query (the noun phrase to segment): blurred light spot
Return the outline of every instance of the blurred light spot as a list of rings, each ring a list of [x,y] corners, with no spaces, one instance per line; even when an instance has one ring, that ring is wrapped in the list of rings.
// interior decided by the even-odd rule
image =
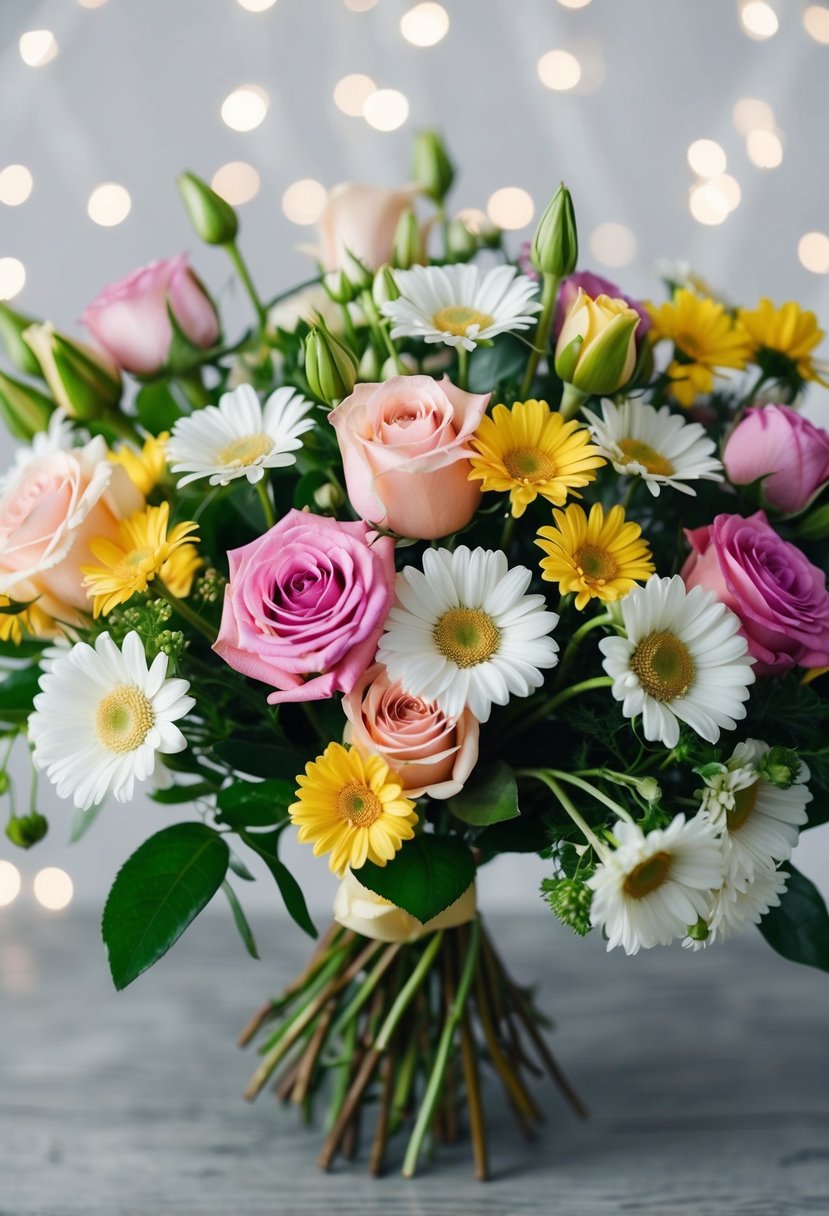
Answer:
[[[350,10],[354,12],[360,13],[368,11],[374,7],[378,0],[344,0],[345,6]]]
[[[327,191],[321,183],[313,179],[301,179],[288,187],[282,195],[282,209],[287,218],[295,223],[304,225],[315,223],[321,215],[327,200]]]
[[[16,206],[25,202],[30,196],[33,186],[33,181],[31,173],[25,166],[18,164],[6,166],[0,173],[0,202],[10,206]]]
[[[64,871],[57,867],[46,867],[36,874],[33,885],[35,897],[44,908],[57,911],[62,909],[70,903],[73,897],[74,889],[70,876]]]
[[[354,117],[362,116],[365,103],[369,96],[376,91],[376,86],[371,77],[363,74],[356,73],[347,75],[340,80],[335,87],[333,93],[334,102],[341,111],[347,115]]]
[[[78,0],[79,4],[86,9],[96,9],[103,6],[108,0]]]
[[[21,885],[21,878],[19,870],[10,862],[0,859],[0,907],[8,906],[17,898]]]
[[[247,11],[254,13],[260,13],[265,11],[274,6],[277,0],[237,0],[238,4]]]
[[[539,78],[546,87],[558,91],[566,91],[575,87],[581,79],[581,66],[577,58],[572,54],[564,50],[557,49],[546,52],[538,61],[537,70]]]
[[[24,265],[20,260],[14,257],[0,257],[0,300],[9,300],[15,297],[22,289],[26,280],[26,274]]]
[[[743,98],[736,103],[733,112],[733,121],[738,131],[746,137],[754,129],[769,129],[773,127],[775,120],[772,108],[767,102],[754,98]]]
[[[443,39],[449,30],[449,15],[439,3],[419,3],[404,13],[400,20],[400,31],[405,40],[414,46],[426,48],[435,45]]]
[[[234,161],[221,166],[215,173],[211,182],[212,188],[231,205],[242,205],[255,197],[260,187],[260,176],[256,169],[246,162]]]
[[[720,144],[713,140],[707,139],[698,139],[691,143],[687,152],[688,165],[701,177],[711,177],[724,173],[727,163],[726,154]]]
[[[751,37],[757,40],[764,40],[770,38],[778,31],[779,23],[776,13],[769,3],[764,0],[751,0],[741,6],[740,18],[744,31]]]
[[[728,174],[720,174],[710,179],[712,185],[721,190],[727,201],[729,213],[735,209],[740,204],[741,198],[741,187],[735,178]]]
[[[829,8],[822,5],[810,5],[803,14],[803,23],[807,33],[816,41],[824,45],[829,44]]]
[[[404,94],[394,89],[377,89],[366,98],[363,108],[363,116],[369,125],[377,130],[386,132],[395,130],[404,124],[409,114],[409,103]]]
[[[465,208],[457,212],[457,218],[462,221],[470,233],[477,235],[489,228],[490,224],[486,213],[480,209],[476,208]]]
[[[58,44],[53,33],[47,29],[27,31],[19,37],[19,49],[22,60],[27,66],[38,67],[45,65],[56,57],[58,53]]]
[[[689,204],[691,213],[694,219],[705,225],[716,225],[722,223],[727,217],[729,213],[729,202],[725,191],[712,181],[708,181],[692,188],[689,197]]]
[[[131,210],[131,199],[129,193],[125,187],[117,183],[107,182],[95,188],[90,195],[87,205],[87,213],[94,222],[102,226],[115,226],[124,221]]]
[[[269,106],[269,96],[265,90],[255,85],[245,85],[231,92],[224,100],[221,107],[221,117],[225,124],[233,130],[244,132],[252,130],[259,126],[266,116]]]
[[[766,130],[755,130],[750,132],[747,138],[747,153],[750,159],[755,166],[766,169],[776,168],[781,164],[783,157],[783,148],[781,139],[775,132]]]
[[[531,222],[535,211],[533,199],[526,190],[516,187],[504,187],[494,192],[489,198],[486,210],[490,219],[497,227],[510,230],[523,228]]]
[[[0,944],[0,989],[8,993],[22,994],[32,992],[35,986],[36,971],[34,955],[31,949],[22,942],[8,941]]]
[[[590,0],[558,0],[559,4],[566,8],[573,9],[580,9],[586,7],[590,2]]]
[[[614,222],[600,224],[591,234],[589,243],[591,252],[596,259],[608,267],[622,267],[628,265],[633,261],[636,251],[636,240],[632,231],[625,225]]]
[[[798,242],[798,256],[801,263],[807,270],[817,274],[829,274],[829,236],[822,232],[815,231],[803,235]]]

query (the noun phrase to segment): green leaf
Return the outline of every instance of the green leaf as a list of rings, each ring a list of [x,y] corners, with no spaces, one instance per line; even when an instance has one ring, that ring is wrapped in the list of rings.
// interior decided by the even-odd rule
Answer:
[[[513,770],[501,760],[478,767],[461,792],[446,803],[448,809],[457,818],[468,825],[480,827],[516,818],[519,814],[517,785]]]
[[[255,877],[242,860],[231,848],[229,851],[229,869],[240,878],[245,881],[250,882],[255,881]]]
[[[145,430],[155,435],[171,429],[183,413],[168,384],[161,380],[144,385],[136,395],[135,403],[138,419]]]
[[[541,853],[550,847],[552,837],[549,826],[543,817],[538,815],[527,816],[488,827],[475,839],[475,846],[486,854],[493,855],[504,853]]]
[[[70,842],[75,843],[81,839],[91,827],[96,820],[105,802],[100,802],[85,810],[78,808],[74,809],[70,823]]]
[[[234,740],[225,740],[213,746],[213,752],[216,757],[235,771],[244,773],[255,777],[270,778],[278,777],[290,781],[294,780],[298,770],[302,772],[304,764],[298,764],[296,753],[290,749],[268,744],[258,744]]]
[[[274,877],[287,910],[299,927],[315,939],[318,935],[316,928],[309,914],[303,892],[296,880],[277,854],[279,831],[262,834],[239,830],[239,837],[261,857]]]
[[[175,805],[191,803],[199,798],[211,795],[216,792],[216,787],[207,781],[187,784],[174,784],[166,788],[157,789],[150,794],[152,800],[162,805]]]
[[[508,335],[497,338],[491,347],[477,349],[471,357],[469,371],[469,390],[478,393],[491,392],[500,382],[515,380],[520,376],[526,365],[529,354],[529,345],[517,338]]]
[[[298,509],[308,507],[313,511],[318,510],[314,497],[315,492],[330,481],[327,473],[323,470],[313,470],[303,475],[296,484],[293,493],[293,506]]]
[[[32,712],[34,699],[39,690],[40,668],[36,666],[28,666],[11,672],[0,684],[0,720],[8,722],[24,722]]]
[[[37,597],[28,601],[20,601],[10,600],[6,605],[0,605],[0,615],[9,615],[13,616],[21,614],[37,602]]]
[[[163,956],[209,902],[224,880],[228,864],[228,846],[220,835],[202,823],[180,823],[160,831],[143,843],[121,868],[110,891],[103,914],[102,933],[108,952],[111,974],[117,990],[122,990]]]
[[[295,784],[273,778],[254,783],[239,780],[222,790],[218,795],[217,804],[219,810],[218,821],[234,827],[266,827],[281,823],[287,818],[288,808],[296,799]]]
[[[456,837],[421,834],[406,842],[394,858],[382,867],[368,861],[355,873],[360,882],[374,892],[408,912],[422,923],[426,923],[456,901],[475,878],[476,868],[470,849]]]
[[[250,956],[258,960],[259,956],[255,938],[237,895],[226,879],[221,885],[224,893],[230,905],[234,920],[243,942]]]
[[[823,899],[813,883],[787,862],[790,877],[779,906],[770,910],[759,923],[760,931],[772,948],[791,961],[829,971],[829,914]]]

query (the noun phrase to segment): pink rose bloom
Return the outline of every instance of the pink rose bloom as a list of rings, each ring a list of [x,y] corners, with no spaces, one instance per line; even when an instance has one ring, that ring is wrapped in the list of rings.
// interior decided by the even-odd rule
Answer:
[[[38,598],[38,607],[49,616],[78,624],[81,611],[89,611],[90,602],[83,584],[82,567],[96,562],[88,544],[97,538],[116,539],[118,521],[141,507],[145,501],[122,467],[109,461],[105,441],[98,436],[79,449],[48,451],[20,463],[6,478],[0,503],[0,593],[20,602]]]
[[[280,690],[269,695],[268,703],[325,699],[338,691],[349,693],[366,667],[373,661],[377,643],[394,596],[394,542],[389,538],[377,538],[364,522],[342,522],[293,509],[282,520],[257,540],[229,553],[230,580],[226,590],[220,631],[214,649],[231,667]]]
[[[436,799],[448,799],[459,793],[478,760],[479,724],[467,708],[456,721],[447,717],[438,706],[404,692],[400,684],[390,682],[384,664],[375,664],[363,673],[342,703],[347,717],[346,740],[367,755],[379,754],[400,778],[405,792],[411,797],[426,795]]]
[[[751,655],[757,660],[755,671],[759,676],[783,675],[795,665],[810,667],[829,665],[829,599],[825,574],[813,565],[796,546],[783,540],[769,524],[763,511],[748,517],[720,514],[710,526],[685,531],[693,550],[680,573],[687,587],[703,586],[712,592],[740,618]]]
[[[472,452],[468,446],[486,409],[490,395],[473,395],[454,386],[446,376],[440,383],[428,376],[395,376],[383,383],[356,384],[354,392],[328,415],[337,432],[349,498],[356,512],[364,519],[407,538],[436,539],[467,526],[482,498],[479,484],[468,480]]]
[[[331,190],[318,224],[319,246],[315,251],[324,271],[336,270],[342,267],[346,251],[350,252],[371,270],[375,270],[391,259],[395,230],[400,216],[411,204],[417,190],[413,188],[394,190],[362,184],[344,183]]]
[[[166,365],[173,334],[168,311],[168,305],[178,325],[192,344],[205,349],[215,345],[220,335],[220,324],[215,308],[201,283],[188,265],[187,255],[181,254],[149,265],[106,287],[86,309],[82,319],[93,337],[120,367],[135,374],[152,376]]]
[[[763,477],[763,493],[769,504],[788,514],[800,512],[829,480],[829,434],[786,405],[769,404],[759,408],[749,409],[730,435],[724,449],[723,460],[729,480],[735,485],[747,485]]]

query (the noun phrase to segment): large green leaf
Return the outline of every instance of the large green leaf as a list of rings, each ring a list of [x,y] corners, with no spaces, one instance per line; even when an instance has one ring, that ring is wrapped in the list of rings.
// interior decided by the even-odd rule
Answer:
[[[287,820],[289,805],[295,801],[295,783],[273,778],[254,783],[237,780],[220,792],[217,799],[218,812],[217,820],[232,827],[269,827]]]
[[[363,885],[408,912],[422,923],[426,923],[457,900],[475,878],[476,867],[469,848],[456,837],[421,834],[406,842],[394,858],[382,867],[368,861],[355,874]]]
[[[237,895],[226,879],[221,885],[223,892],[228,900],[237,929],[248,953],[253,958],[258,960],[260,956],[252,930]]]
[[[510,766],[500,760],[479,767],[458,795],[448,801],[447,807],[454,816],[469,825],[481,827],[516,818],[519,814],[517,785],[513,771]]]
[[[12,670],[0,684],[0,720],[7,722],[20,723],[24,722],[32,712],[34,699],[39,690],[40,668],[35,665]]]
[[[304,764],[299,764],[295,752],[290,749],[271,744],[259,744],[235,740],[227,740],[214,745],[213,750],[216,757],[236,771],[248,774],[255,777],[269,778],[278,777],[289,781],[294,779],[298,772],[304,770]]]
[[[779,906],[770,910],[761,920],[759,928],[768,943],[780,954],[791,961],[829,971],[829,914],[823,899],[812,882],[787,862],[786,868],[790,875],[786,890]]]
[[[224,880],[228,864],[228,847],[223,838],[209,827],[199,823],[180,823],[160,831],[148,839],[125,863],[116,877],[105,906],[102,925],[103,938],[107,947],[112,978],[118,991],[123,989],[165,954],[212,898]]]
[[[317,937],[317,930],[309,914],[304,895],[299,884],[277,854],[280,830],[267,833],[254,833],[239,829],[238,833],[241,839],[261,857],[269,869],[276,882],[287,910],[299,927],[312,937]]]
[[[170,431],[177,420],[181,417],[183,412],[165,381],[155,381],[146,384],[140,389],[135,398],[135,406],[138,418],[142,426],[149,432],[156,435],[163,431]]]

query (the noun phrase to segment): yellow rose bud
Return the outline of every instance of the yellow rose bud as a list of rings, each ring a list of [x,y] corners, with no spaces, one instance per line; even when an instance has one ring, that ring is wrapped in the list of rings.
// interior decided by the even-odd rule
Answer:
[[[555,368],[560,378],[585,395],[608,395],[616,392],[628,382],[635,369],[637,356],[635,334],[640,319],[639,314],[622,300],[600,295],[594,300],[581,289],[567,313],[556,345]]]

